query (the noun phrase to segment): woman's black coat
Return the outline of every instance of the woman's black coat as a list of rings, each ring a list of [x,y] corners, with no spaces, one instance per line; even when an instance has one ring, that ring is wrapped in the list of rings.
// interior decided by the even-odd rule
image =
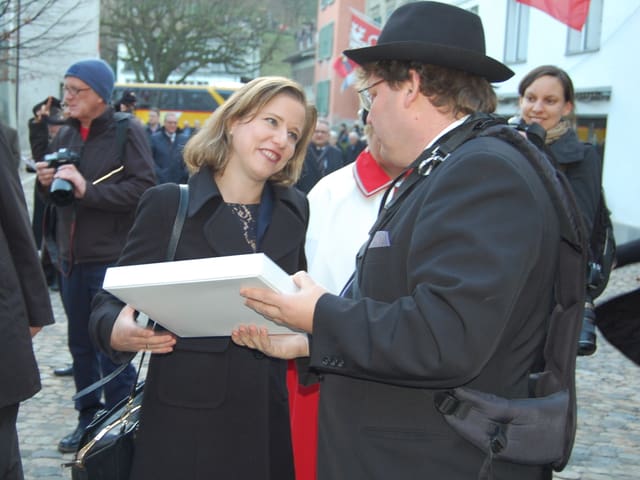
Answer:
[[[581,142],[573,130],[569,130],[557,140],[549,145],[551,151],[560,169],[565,173],[575,195],[578,206],[582,212],[583,221],[589,235],[592,230],[601,194],[602,163],[599,155],[592,145]]]
[[[141,422],[131,479],[196,479],[227,478],[287,480],[294,479],[286,384],[286,362],[268,358],[258,352],[237,346],[227,337],[179,339],[172,354],[152,356],[147,377]],[[245,241],[237,218],[226,208],[209,169],[203,169],[189,180],[189,209],[175,257],[180,260],[252,253]],[[150,189],[142,197],[134,224],[118,264],[123,265],[164,261],[178,202],[178,187],[172,183]],[[305,268],[304,240],[308,216],[308,204],[303,195],[295,189],[273,186],[272,214],[260,249],[289,274]],[[108,293],[102,291],[96,298],[90,324],[91,336],[101,350],[120,360],[128,356],[111,350],[109,341],[113,324],[123,304]],[[215,322],[215,311],[210,319]]]

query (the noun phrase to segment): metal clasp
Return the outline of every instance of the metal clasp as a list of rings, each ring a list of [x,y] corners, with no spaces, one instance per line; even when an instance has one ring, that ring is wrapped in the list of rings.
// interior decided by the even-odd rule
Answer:
[[[422,176],[428,176],[439,164],[443,162],[448,158],[450,154],[448,153],[443,156],[440,151],[440,147],[436,147],[429,157],[424,160],[419,164],[417,169],[417,173]]]

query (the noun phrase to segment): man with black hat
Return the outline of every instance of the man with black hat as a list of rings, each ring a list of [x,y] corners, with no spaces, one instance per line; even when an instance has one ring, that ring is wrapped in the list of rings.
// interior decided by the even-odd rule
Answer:
[[[49,146],[49,152],[56,152],[61,159],[71,159],[75,153],[77,160],[62,162],[54,169],[45,160],[36,164],[38,187],[48,200],[52,200],[56,216],[55,229],[56,263],[61,271],[61,294],[68,321],[68,341],[73,360],[73,374],[77,391],[88,386],[114,371],[119,366],[94,348],[88,336],[88,323],[92,298],[101,287],[106,269],[117,261],[133,221],[135,209],[142,192],[156,184],[151,154],[144,128],[139,122],[129,121],[126,130],[126,142],[119,144],[118,139],[119,126],[110,102],[114,86],[114,73],[107,63],[98,59],[87,59],[73,64],[66,70],[63,87],[65,108],[69,117],[69,125],[62,127]],[[99,409],[112,407],[129,393],[135,377],[135,370],[130,365],[126,370],[104,386],[106,405],[101,404],[102,388],[79,398],[74,405],[79,412],[78,427],[59,442],[58,449],[65,453],[75,451],[85,428]],[[53,196],[50,190],[54,179],[67,181],[55,184],[64,186]]]
[[[303,272],[293,277],[301,291],[287,296],[263,289],[242,289],[248,305],[272,320],[309,332],[311,336],[270,337],[252,327],[241,327],[232,334],[236,343],[258,348],[270,355],[289,357],[309,355],[310,366],[320,374],[318,479],[437,479],[458,480],[476,478],[483,467],[493,464],[493,479],[551,479],[549,467],[494,460],[451,428],[434,402],[441,391],[463,386],[508,398],[528,398],[528,375],[539,367],[550,309],[559,241],[559,221],[545,186],[524,155],[510,144],[492,136],[475,137],[436,159],[436,149],[477,123],[473,114],[495,110],[496,97],[490,83],[509,79],[514,72],[485,54],[484,31],[479,17],[469,11],[436,2],[416,2],[399,7],[384,26],[376,46],[345,51],[345,55],[360,65],[361,99],[381,143],[381,153],[388,162],[409,169],[388,199],[358,256],[356,272],[342,297],[329,294]]]
[[[122,95],[120,99],[114,104],[115,111],[125,112],[129,113],[134,114],[137,101],[137,99],[134,91],[129,90],[125,90]]]

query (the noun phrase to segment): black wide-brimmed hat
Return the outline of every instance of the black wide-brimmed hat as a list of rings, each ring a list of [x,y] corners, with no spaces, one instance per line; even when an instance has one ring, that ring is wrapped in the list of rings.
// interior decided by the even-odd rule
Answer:
[[[484,32],[480,17],[464,9],[436,2],[417,2],[404,5],[394,11],[383,28],[375,46],[353,49],[344,51],[345,55],[360,65],[385,60],[414,61],[456,69],[483,77],[492,82],[501,82],[513,76],[514,72],[502,63],[486,55]]]

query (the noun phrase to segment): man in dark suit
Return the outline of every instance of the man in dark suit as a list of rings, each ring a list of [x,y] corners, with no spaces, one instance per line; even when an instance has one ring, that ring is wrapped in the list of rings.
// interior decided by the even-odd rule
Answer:
[[[0,285],[0,479],[21,480],[23,476],[16,425],[19,403],[35,395],[41,388],[39,373],[32,345],[32,338],[44,326],[54,323],[48,289],[40,264],[31,228],[26,205],[17,170],[10,162],[11,150],[9,142],[0,129],[0,268],[2,272]]]
[[[182,152],[189,138],[188,136],[177,132],[178,125],[176,113],[169,112],[165,115],[163,128],[151,136],[151,147],[157,181],[158,184],[167,183],[186,183],[188,178],[188,172],[184,162]]]
[[[0,123],[0,130],[4,135],[9,147],[9,154],[5,161],[7,161],[11,164],[12,168],[19,169],[21,158],[18,135],[17,130],[1,122]]]
[[[496,137],[475,137],[437,158],[436,149],[476,123],[472,114],[493,111],[497,101],[490,82],[504,81],[514,74],[508,67],[485,55],[483,28],[479,17],[469,11],[436,2],[415,2],[396,9],[382,31],[376,46],[345,51],[345,55],[360,65],[361,101],[369,112],[368,120],[380,138],[382,155],[388,161],[409,171],[386,205],[359,254],[353,280],[342,297],[329,294],[303,272],[293,277],[301,290],[293,295],[279,294],[263,289],[242,289],[248,305],[269,318],[313,334],[308,337],[271,338],[245,326],[233,333],[234,341],[283,357],[310,355],[309,365],[320,374],[318,480],[352,478],[413,480],[419,478],[458,480],[477,478],[481,468],[491,465],[494,479],[551,479],[550,467],[493,460],[451,428],[434,402],[441,392],[462,386],[508,398],[528,398],[528,376],[539,368],[553,296],[555,264],[560,241],[558,217],[543,182],[520,151]]]
[[[308,147],[300,178],[295,186],[307,194],[321,178],[338,169],[344,165],[343,154],[339,148],[333,146],[329,144],[330,134],[330,128],[329,124],[326,120],[318,119],[312,139]]]

